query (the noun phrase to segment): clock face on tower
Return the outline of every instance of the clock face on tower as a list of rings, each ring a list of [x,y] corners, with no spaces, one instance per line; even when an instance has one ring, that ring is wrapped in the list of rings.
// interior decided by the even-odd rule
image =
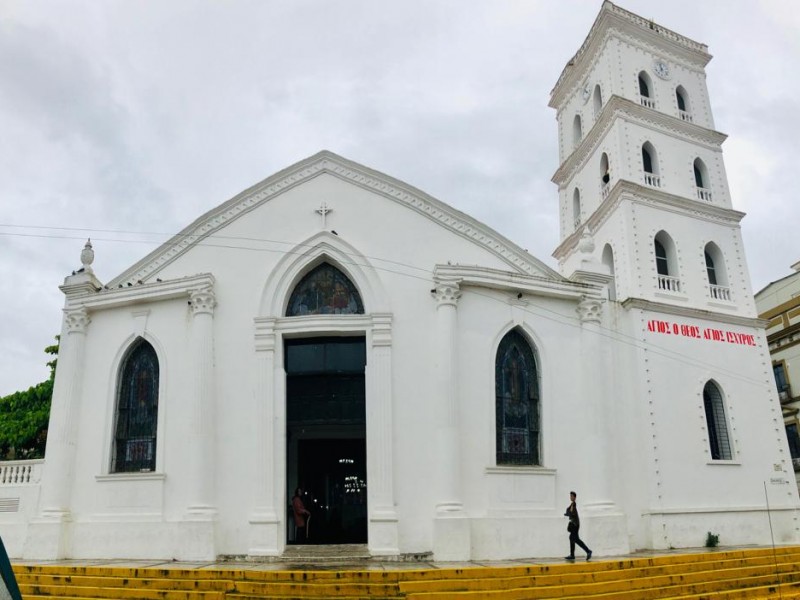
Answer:
[[[670,74],[669,65],[664,61],[660,59],[656,59],[653,64],[654,70],[657,76],[663,79],[668,79]]]

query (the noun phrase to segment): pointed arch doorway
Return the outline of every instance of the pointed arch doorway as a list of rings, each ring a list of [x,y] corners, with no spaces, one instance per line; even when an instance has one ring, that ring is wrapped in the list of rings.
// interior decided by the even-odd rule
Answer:
[[[304,492],[302,501],[311,514],[306,538],[299,539],[293,526],[295,520],[290,518],[286,542],[297,544],[359,544],[367,542],[367,483],[365,385],[366,345],[364,336],[348,337],[323,337],[286,339],[284,343],[286,378],[287,497],[291,498],[299,486]]]

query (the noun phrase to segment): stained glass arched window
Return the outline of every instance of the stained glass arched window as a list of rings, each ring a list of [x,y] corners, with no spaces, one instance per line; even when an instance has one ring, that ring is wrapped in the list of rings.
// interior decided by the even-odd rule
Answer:
[[[540,432],[538,379],[536,364],[532,347],[518,330],[512,330],[501,340],[496,357],[496,464],[527,465],[540,465],[539,436]]]
[[[159,363],[153,346],[140,337],[130,350],[122,365],[118,391],[114,445],[111,472],[135,472],[155,470],[157,421],[158,413]]]
[[[297,285],[291,295],[285,316],[295,316],[325,314],[364,314],[364,307],[359,293],[347,276],[335,267],[328,263],[322,263],[307,274]]]

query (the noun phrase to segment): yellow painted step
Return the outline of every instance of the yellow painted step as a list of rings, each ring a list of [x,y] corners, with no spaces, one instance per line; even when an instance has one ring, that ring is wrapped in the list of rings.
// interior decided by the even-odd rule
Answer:
[[[131,578],[115,576],[111,577],[72,575],[26,574],[17,576],[18,583],[42,588],[49,586],[69,585],[81,587],[119,587],[140,589],[206,591],[231,591],[235,588],[232,580],[214,579],[160,578]]]
[[[23,597],[42,595],[51,597],[55,596],[62,597],[101,598],[105,600],[123,600],[127,599],[144,600],[224,600],[226,592],[182,591],[133,589],[112,587],[89,587],[68,585],[52,586],[35,586],[20,584],[19,587]]]
[[[710,579],[687,583],[660,585],[658,581],[626,580],[618,580],[611,585],[605,584],[589,583],[564,586],[533,587],[501,590],[427,592],[406,593],[408,600],[447,600],[451,599],[490,600],[515,600],[585,598],[624,600],[652,600],[660,598],[725,591],[745,587],[767,586],[776,582],[775,573],[745,578],[733,577],[722,579]],[[782,574],[782,581],[800,584],[800,571]]]
[[[260,582],[246,582],[236,581],[235,586],[235,591],[243,594],[287,597],[302,596],[317,598],[335,598],[353,596],[375,598],[382,598],[388,596],[400,596],[399,584],[389,584],[331,583],[290,583],[278,582],[274,583]]]
[[[634,587],[659,585],[660,586],[717,578],[746,577],[752,575],[775,573],[776,568],[770,559],[760,558],[755,561],[734,560],[663,567],[644,567],[611,571],[607,570],[594,572],[582,571],[560,574],[502,578],[464,579],[443,579],[427,581],[415,581],[401,582],[400,588],[403,593],[462,591],[501,590],[528,587],[565,586],[591,583],[612,585],[616,582],[634,580]],[[793,561],[778,564],[779,572],[790,572],[796,568],[797,563]]]

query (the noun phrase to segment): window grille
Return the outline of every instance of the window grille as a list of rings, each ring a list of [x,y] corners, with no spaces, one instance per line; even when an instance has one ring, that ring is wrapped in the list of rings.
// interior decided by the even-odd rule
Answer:
[[[709,442],[712,459],[717,460],[732,460],[732,455],[729,434],[725,415],[723,399],[718,387],[713,382],[708,382],[705,386],[703,392],[704,405],[709,436]]]
[[[532,348],[519,331],[513,329],[503,338],[498,349],[496,360],[496,460],[498,465],[540,465],[539,448],[539,399],[537,369]]]
[[[155,350],[148,342],[140,338],[135,344],[123,363],[118,395],[112,472],[134,472],[155,470],[157,422],[158,418],[159,365]]]

